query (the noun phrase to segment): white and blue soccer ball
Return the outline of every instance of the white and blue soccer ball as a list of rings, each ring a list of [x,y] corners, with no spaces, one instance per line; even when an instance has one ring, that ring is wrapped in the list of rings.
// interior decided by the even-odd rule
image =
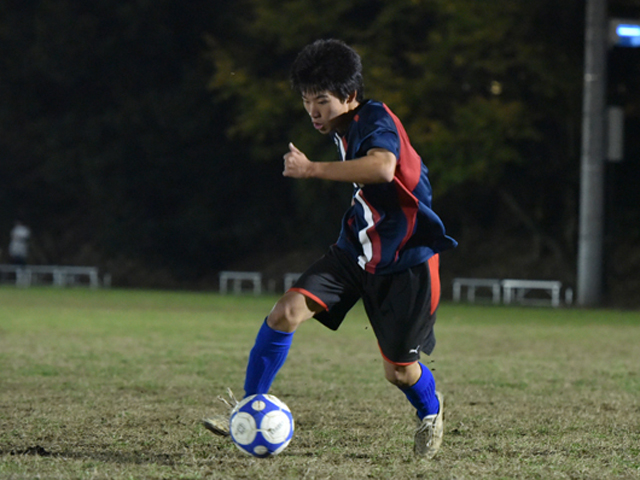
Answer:
[[[273,395],[265,394],[257,394],[246,397],[235,406],[230,417],[230,433],[234,443],[242,451],[256,457],[262,458],[278,454],[286,448],[292,439],[294,428],[294,421],[290,410],[286,404]]]

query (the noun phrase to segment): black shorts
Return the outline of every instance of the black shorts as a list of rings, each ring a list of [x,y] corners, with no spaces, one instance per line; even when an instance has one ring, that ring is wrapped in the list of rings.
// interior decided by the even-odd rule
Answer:
[[[361,297],[381,351],[386,360],[400,365],[413,363],[419,359],[420,351],[430,355],[435,346],[434,326],[440,294],[438,255],[433,256],[429,261],[398,273],[383,275],[375,275],[364,271],[348,253],[334,245],[327,253],[304,272],[290,290],[300,292],[326,309],[314,317],[330,329],[337,330],[348,312]]]

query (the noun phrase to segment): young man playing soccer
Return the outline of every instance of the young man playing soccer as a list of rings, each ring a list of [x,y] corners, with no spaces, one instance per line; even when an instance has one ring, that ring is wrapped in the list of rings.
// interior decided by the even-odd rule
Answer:
[[[354,187],[352,204],[345,214],[337,243],[302,275],[292,288],[281,297],[263,323],[250,354],[245,381],[245,396],[267,392],[286,359],[295,330],[305,321],[313,317],[329,328],[336,330],[354,304],[361,298],[379,344],[386,379],[400,389],[415,408],[418,417],[413,449],[417,456],[432,458],[440,447],[443,432],[444,404],[431,371],[419,362],[420,352],[430,354],[435,346],[434,325],[440,292],[438,252],[454,247],[457,243],[445,234],[444,225],[431,208],[431,190],[426,168],[412,146],[400,121],[383,103],[364,99],[361,61],[359,55],[342,41],[320,39],[304,48],[294,62],[291,73],[292,87],[302,95],[303,104],[315,129],[324,134],[332,134],[341,156],[342,162],[311,162],[306,155],[291,143],[284,157],[284,176],[295,178],[314,178],[352,183]],[[203,424],[214,433],[228,435],[228,417],[204,419]]]

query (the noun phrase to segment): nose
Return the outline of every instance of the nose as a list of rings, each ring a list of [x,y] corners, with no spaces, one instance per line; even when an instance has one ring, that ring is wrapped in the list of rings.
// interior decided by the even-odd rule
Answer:
[[[311,118],[316,119],[320,117],[320,113],[318,109],[314,106],[311,106],[308,111],[309,114]]]

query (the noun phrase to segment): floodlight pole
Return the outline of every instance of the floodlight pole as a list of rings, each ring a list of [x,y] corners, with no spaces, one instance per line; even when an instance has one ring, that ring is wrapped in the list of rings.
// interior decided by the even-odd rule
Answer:
[[[605,127],[607,29],[607,0],[587,0],[586,7],[584,86],[583,99],[580,208],[577,283],[578,296],[577,301],[580,306],[593,306],[602,303],[603,267],[604,205],[604,167],[605,145],[604,137]]]

